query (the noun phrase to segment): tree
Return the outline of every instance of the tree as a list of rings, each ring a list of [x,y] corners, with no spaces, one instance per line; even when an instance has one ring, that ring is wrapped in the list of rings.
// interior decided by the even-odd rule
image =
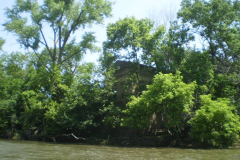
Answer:
[[[94,51],[100,51],[94,44],[96,40],[93,32],[80,33],[81,39],[79,43],[74,36],[80,30],[86,27],[90,27],[94,24],[101,24],[105,18],[111,16],[111,7],[113,3],[107,0],[84,0],[80,1],[70,0],[44,0],[42,4],[35,0],[17,0],[14,6],[6,9],[6,16],[8,20],[4,24],[6,30],[15,34],[18,38],[18,42],[24,47],[32,50],[36,57],[31,56],[21,70],[25,74],[20,74],[22,77],[21,84],[17,83],[19,88],[18,94],[16,99],[13,113],[17,114],[19,125],[18,129],[25,133],[27,132],[31,134],[35,132],[44,136],[60,134],[64,132],[76,131],[76,129],[82,129],[93,121],[94,116],[103,104],[107,94],[106,90],[101,88],[99,80],[93,79],[93,72],[99,75],[92,64],[80,65],[80,61],[87,50]],[[6,77],[20,73],[3,71],[8,73]],[[15,92],[13,87],[9,95],[10,96]],[[84,116],[77,117],[82,112]],[[14,80],[18,81],[17,77],[13,77]],[[9,68],[8,64],[5,68]],[[93,94],[95,99],[92,99]]]
[[[153,22],[152,21],[148,19],[144,19],[138,20],[133,17],[127,17],[123,19],[121,19],[114,24],[109,24],[107,28],[107,39],[108,40],[103,43],[104,49],[104,58],[109,58],[113,61],[117,59],[123,59],[130,62],[128,67],[129,69],[127,85],[126,89],[127,88],[135,86],[137,86],[135,90],[135,94],[137,94],[139,90],[140,82],[141,78],[139,73],[140,71],[141,58],[141,54],[143,47],[145,43],[146,37],[150,36],[150,30],[151,32],[153,26]],[[107,62],[107,60],[104,61]]]
[[[239,21],[239,13],[240,2],[237,0],[212,0],[208,1],[202,0],[184,0],[181,5],[182,7],[178,14],[178,18],[181,18],[183,24],[190,26],[191,29],[188,31],[195,35],[195,38],[200,38],[204,41],[203,46],[201,53],[204,54],[208,54],[214,72],[213,76],[213,80],[210,87],[209,85],[208,87],[214,99],[219,98],[227,97],[231,99],[235,104],[235,105],[239,106],[239,83],[240,85],[239,74],[240,69],[239,60],[239,38],[240,34]]]
[[[193,40],[192,34],[188,34],[189,28],[185,25],[180,25],[176,22],[172,22],[170,27],[167,32],[164,26],[160,26],[156,27],[153,32],[154,22],[149,19],[144,19],[138,20],[133,17],[131,18],[127,17],[126,19],[120,20],[117,23],[108,25],[107,34],[108,38],[106,42],[104,42],[104,54],[109,57],[109,53],[113,53],[115,59],[124,59],[133,62],[131,67],[136,73],[137,80],[139,80],[137,72],[140,71],[136,67],[140,64],[142,64],[156,68],[156,72],[169,73],[173,73],[180,68],[182,61],[185,57],[185,46],[189,41]]]
[[[177,22],[173,22],[167,32],[166,31],[164,26],[160,26],[156,28],[154,32],[147,37],[145,38],[145,42],[143,46],[143,50],[142,59],[145,64],[152,65],[156,68],[157,72],[168,73],[174,73],[181,68],[180,67],[180,66],[186,55],[185,54],[185,47],[193,38],[191,34],[188,34],[189,28],[186,26],[177,24]]]
[[[181,4],[182,8],[178,13],[178,17],[181,18],[183,23],[191,26],[191,32],[195,33],[199,36],[206,42],[204,47],[208,52],[211,58],[212,65],[217,65],[218,67],[214,70],[219,73],[230,73],[234,71],[233,62],[239,61],[238,50],[239,47],[236,45],[239,41],[239,16],[238,12],[240,8],[240,2],[236,0],[212,0],[208,1],[200,0],[183,0]]]
[[[32,49],[33,51],[45,66],[54,68],[55,65],[60,65],[57,67],[61,67],[69,61],[76,61],[75,65],[71,63],[70,69],[79,64],[78,63],[87,49],[95,52],[97,48],[92,44],[96,41],[92,32],[82,34],[82,42],[77,43],[74,38],[70,39],[74,33],[80,29],[93,24],[97,24],[102,23],[104,18],[111,16],[111,8],[112,2],[105,0],[86,0],[77,2],[74,0],[44,0],[43,4],[40,6],[37,0],[17,0],[15,5],[11,9],[7,8],[6,13],[8,20],[4,25],[7,31],[15,33],[18,37],[19,43],[26,48]],[[45,54],[40,51],[43,47],[49,58],[50,63],[43,62],[41,54]],[[46,35],[48,34],[43,32],[46,25],[52,30],[52,35]],[[51,36],[51,41],[46,38]]]
[[[104,47],[105,51],[111,51],[121,59],[121,58],[138,63],[140,62],[139,57],[140,57],[139,52],[141,51],[145,37],[148,37],[153,26],[153,22],[148,19],[146,19],[138,20],[133,17],[129,18],[130,17],[127,17],[122,20],[121,19],[114,24],[109,24],[107,28],[107,38],[108,38],[106,42],[104,42]],[[124,56],[119,53],[124,50],[127,52]]]
[[[176,75],[171,74],[164,74],[160,73],[155,76],[152,84],[147,86],[147,91],[144,91],[142,95],[137,98],[132,96],[132,100],[127,104],[128,108],[124,111],[129,117],[122,119],[122,125],[127,126],[132,126],[139,129],[146,129],[152,118],[153,114],[157,114],[157,118],[162,119],[164,124],[167,129],[173,128],[181,131],[186,123],[187,121],[187,116],[183,116],[189,114],[193,103],[193,95],[196,84],[195,83],[187,84],[182,81],[182,76],[180,76],[180,72],[177,72]]]
[[[238,142],[239,136],[240,126],[239,117],[236,113],[236,109],[235,106],[232,106],[230,100],[226,98],[220,98],[216,100],[211,100],[211,95],[204,95],[202,96],[201,97],[201,107],[198,111],[197,109],[195,116],[188,122],[192,125],[191,134],[192,136],[200,142],[206,145],[209,145],[221,148],[226,147],[232,146]]]

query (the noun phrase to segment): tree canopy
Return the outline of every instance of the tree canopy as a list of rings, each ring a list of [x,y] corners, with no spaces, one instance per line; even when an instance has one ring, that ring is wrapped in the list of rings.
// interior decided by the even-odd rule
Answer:
[[[183,23],[187,23],[192,27],[191,31],[201,37],[204,41],[204,46],[207,51],[211,57],[212,65],[218,65],[218,72],[224,73],[227,72],[231,72],[233,68],[229,63],[239,61],[238,52],[238,48],[236,45],[239,39],[239,15],[238,11],[240,6],[240,2],[236,0],[212,0],[208,1],[200,0],[184,0],[181,4],[182,8],[178,13],[178,17],[182,19]]]
[[[105,0],[86,0],[82,1],[68,0],[44,0],[43,4],[39,4],[37,0],[17,0],[15,5],[11,8],[6,9],[7,22],[4,25],[6,30],[14,33],[17,35],[19,43],[26,48],[30,48],[38,57],[44,65],[51,65],[57,64],[61,66],[65,62],[77,61],[76,63],[80,60],[87,49],[95,52],[97,48],[93,44],[96,40],[92,32],[81,33],[82,39],[80,42],[76,42],[75,38],[72,37],[75,32],[82,28],[83,29],[94,24],[98,24],[102,23],[105,17],[111,16],[111,10],[112,2]],[[44,62],[41,55],[44,54],[40,49],[44,49],[48,56],[49,63]],[[51,36],[49,33],[44,33],[44,29],[46,25],[52,30]],[[50,35],[51,40],[47,39]]]
[[[36,0],[17,0],[11,8],[6,9],[6,21],[3,25],[7,31],[14,33],[20,45],[25,48],[27,52],[6,53],[1,49],[5,41],[0,37],[0,137],[6,137],[13,138],[17,136],[26,139],[44,140],[64,136],[75,134],[82,137],[95,137],[109,141],[116,136],[125,136],[148,135],[167,138],[175,142],[173,144],[211,146],[220,148],[234,146],[238,141],[239,135],[240,93],[240,68],[239,43],[240,39],[239,16],[240,2],[236,0],[183,0],[176,21],[169,22],[169,26],[157,26],[150,18],[138,19],[134,17],[127,17],[107,25],[107,39],[103,44],[100,65],[82,62],[84,54],[91,52],[98,52],[102,49],[94,44],[97,40],[93,32],[84,30],[96,24],[103,24],[104,19],[111,16],[113,2],[109,0],[44,0],[40,3]],[[119,67],[115,66],[117,60],[124,60],[125,70],[119,74],[120,78],[116,79]],[[127,95],[119,99],[115,96],[118,86],[123,86],[121,92],[125,91]],[[157,129],[153,132],[150,131],[151,127]],[[196,42],[199,46],[193,46]]]

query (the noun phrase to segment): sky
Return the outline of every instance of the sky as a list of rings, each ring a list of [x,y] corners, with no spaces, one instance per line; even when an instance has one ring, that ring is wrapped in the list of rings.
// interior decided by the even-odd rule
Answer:
[[[180,8],[181,0],[110,0],[116,3],[113,6],[112,13],[112,17],[105,19],[104,23],[103,25],[93,26],[86,30],[95,32],[98,42],[96,45],[100,47],[102,46],[102,42],[106,41],[106,28],[109,23],[114,23],[121,19],[127,17],[131,17],[133,16],[138,19],[147,18],[152,18],[158,21],[162,21],[165,15],[171,12],[177,12]],[[21,47],[16,40],[17,36],[4,30],[4,28],[2,25],[6,20],[4,13],[5,13],[5,8],[11,8],[14,4],[16,0],[0,0],[1,3],[0,8],[0,37],[6,40],[5,44],[3,46],[3,51],[6,53],[10,53],[19,51],[23,53],[28,51]],[[92,62],[96,63],[101,53],[87,53],[84,58],[84,62]],[[81,30],[76,33],[76,38],[81,37]],[[51,35],[50,31],[46,30],[47,33],[48,31]]]

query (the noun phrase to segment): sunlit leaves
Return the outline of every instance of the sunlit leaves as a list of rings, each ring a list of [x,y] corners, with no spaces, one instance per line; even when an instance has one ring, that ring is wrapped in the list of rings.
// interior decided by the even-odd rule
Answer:
[[[150,36],[150,32],[153,26],[153,22],[148,19],[146,19],[138,20],[133,17],[129,18],[128,17],[126,18],[117,22],[117,23],[113,24],[109,24],[107,31],[108,40],[105,43],[105,49],[107,49],[115,51],[114,54],[118,54],[117,53],[122,50],[125,50],[129,52],[129,55],[124,58],[128,59],[134,59],[136,58],[138,53],[143,46],[144,42],[144,39],[149,36]]]
[[[202,105],[200,109],[196,111],[196,113],[189,123],[193,126],[191,132],[192,136],[201,142],[205,143],[205,145],[210,145],[222,148],[223,147],[228,147],[233,145],[237,142],[238,142],[240,127],[239,117],[236,113],[235,107],[231,105],[229,99],[223,98],[224,99],[211,100],[211,95],[203,95],[205,96],[201,96],[201,105]]]
[[[183,23],[188,24],[193,27],[192,31],[197,34],[204,40],[207,45],[207,49],[212,59],[211,60],[214,65],[218,64],[219,60],[222,63],[227,60],[232,59],[230,58],[237,53],[233,52],[237,46],[233,46],[233,41],[236,41],[236,39],[239,39],[239,17],[238,13],[240,5],[239,6],[239,1],[233,0],[234,1],[228,0],[212,0],[208,1],[198,0],[184,0],[181,5],[182,7],[178,14],[179,18],[182,18]],[[221,65],[225,67],[229,67],[222,64]]]
[[[193,103],[193,95],[196,84],[195,83],[189,84],[182,82],[182,77],[180,76],[180,72],[177,72],[176,75],[158,73],[160,74],[155,75],[152,85],[147,86],[147,91],[144,91],[142,95],[138,98],[132,97],[132,101],[127,104],[129,108],[124,111],[130,118],[123,118],[123,125],[130,126],[134,126],[140,129],[146,128],[150,122],[152,115],[155,114],[158,116],[162,115],[164,120],[164,124],[167,128],[170,127],[174,127],[178,125],[183,125],[186,120],[183,114],[188,114],[192,107]]]
[[[11,9],[7,8],[6,11],[6,16],[8,20],[4,25],[6,30],[16,34],[18,38],[19,43],[23,46],[28,49],[33,49],[33,50],[39,59],[42,53],[42,49],[48,52],[48,56],[50,57],[52,62],[49,64],[52,68],[57,63],[60,67],[66,60],[70,60],[76,58],[79,62],[81,55],[85,54],[87,49],[94,52],[99,51],[94,44],[96,41],[94,35],[90,33],[88,34],[82,34],[83,39],[79,43],[72,40],[74,33],[81,28],[89,27],[93,24],[101,24],[104,18],[111,16],[111,10],[112,2],[105,0],[87,0],[83,1],[67,0],[44,0],[41,5],[35,0],[18,0],[15,4]],[[82,48],[80,52],[74,53],[69,53],[67,49],[69,45],[76,46],[80,44]],[[51,35],[46,35],[46,28],[51,29]],[[43,64],[47,65],[46,63],[41,60]]]

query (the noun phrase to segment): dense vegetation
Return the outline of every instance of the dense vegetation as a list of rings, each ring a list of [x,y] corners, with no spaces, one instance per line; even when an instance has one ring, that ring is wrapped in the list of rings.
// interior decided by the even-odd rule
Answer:
[[[44,0],[43,4],[38,4],[36,0],[17,0],[13,7],[6,9],[6,16],[8,20],[4,25],[6,30],[15,34],[20,45],[33,52],[4,54],[1,50],[0,61],[0,135],[9,137],[18,136],[28,139],[41,139],[74,133],[75,135],[83,137],[96,137],[105,139],[118,136],[157,136],[162,132],[178,141],[183,140],[187,142],[205,146],[226,147],[233,146],[238,142],[240,129],[239,116],[240,112],[239,79],[240,63],[239,47],[240,39],[240,2],[236,0],[183,0],[176,21],[172,22],[168,30],[163,26],[155,27],[154,22],[149,19],[138,20],[133,17],[127,17],[118,21],[114,24],[109,24],[107,28],[107,39],[103,44],[102,49],[94,45],[96,40],[93,32],[86,32],[80,35],[80,31],[93,24],[101,24],[105,18],[111,16],[112,3],[107,0],[86,0],[77,2],[73,0]],[[118,60],[131,61],[128,77],[124,85],[127,89],[135,87],[134,92],[126,94],[125,100],[127,104],[121,103],[113,96],[117,79],[113,77],[116,69],[114,64]],[[152,69],[154,76],[152,83],[144,87],[141,86],[141,65]],[[89,52],[101,52],[100,66],[90,63],[82,63],[83,56]],[[45,26],[52,30],[51,35],[44,35]],[[74,36],[82,36],[81,41],[77,42]],[[0,38],[0,50],[4,44],[4,40]],[[193,43],[197,44],[201,47],[195,47]],[[45,37],[51,36],[50,41]],[[154,132],[149,131],[154,128]]]

